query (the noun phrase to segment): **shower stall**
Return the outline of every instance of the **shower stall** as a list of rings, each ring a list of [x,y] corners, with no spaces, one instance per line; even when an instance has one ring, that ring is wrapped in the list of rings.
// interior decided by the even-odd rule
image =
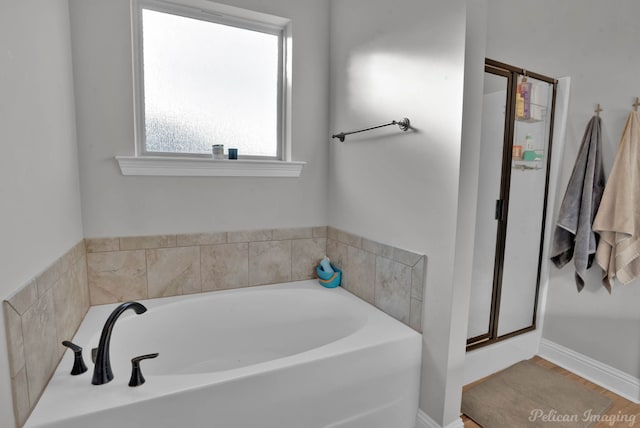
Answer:
[[[470,311],[468,324],[467,349],[471,350],[493,344],[536,329],[549,185],[549,177],[554,146],[553,135],[556,99],[558,81],[554,78],[488,59],[485,62],[485,71],[479,177]]]

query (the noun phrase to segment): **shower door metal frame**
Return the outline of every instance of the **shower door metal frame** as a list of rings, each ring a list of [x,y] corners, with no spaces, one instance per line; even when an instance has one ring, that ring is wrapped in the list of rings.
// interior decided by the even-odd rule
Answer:
[[[557,95],[557,79],[487,58],[485,58],[485,73],[489,73],[507,78],[507,88],[500,188],[499,198],[496,202],[496,209],[497,231],[492,293],[488,332],[484,334],[467,339],[467,351],[492,344],[536,329],[537,312],[540,284],[548,195],[553,139],[556,93]],[[544,196],[541,233],[539,243],[539,252],[536,285],[532,322],[530,326],[499,336],[498,331],[506,239],[508,231],[507,229],[512,165],[512,151],[515,132],[516,112],[516,104],[515,100],[519,75],[533,78],[550,84],[553,88],[551,106],[546,162]]]

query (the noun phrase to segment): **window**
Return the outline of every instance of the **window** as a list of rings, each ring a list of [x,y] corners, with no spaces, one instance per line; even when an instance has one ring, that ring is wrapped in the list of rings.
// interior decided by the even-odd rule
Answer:
[[[155,0],[134,0],[133,18],[136,94],[136,154],[141,155],[162,155],[211,157],[211,145],[224,144],[226,154],[228,148],[238,148],[239,158],[284,160],[285,144],[286,37],[287,22],[281,18],[268,17],[255,13],[248,19],[248,11],[235,15],[228,12],[234,8],[205,1],[188,0],[179,5]]]

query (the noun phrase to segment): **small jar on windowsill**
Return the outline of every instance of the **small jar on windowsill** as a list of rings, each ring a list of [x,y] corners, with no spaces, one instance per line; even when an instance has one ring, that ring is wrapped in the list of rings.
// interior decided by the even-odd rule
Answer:
[[[224,145],[222,144],[214,144],[216,145],[212,145],[212,155],[213,159],[224,159]]]

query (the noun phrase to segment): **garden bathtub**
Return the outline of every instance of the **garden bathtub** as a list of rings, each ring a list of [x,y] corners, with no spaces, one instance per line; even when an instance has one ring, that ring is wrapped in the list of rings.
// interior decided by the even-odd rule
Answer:
[[[26,428],[110,428],[114,427],[157,428],[356,428],[414,428],[416,419],[420,373],[421,335],[341,288],[327,289],[311,280],[141,301],[149,310],[141,316],[127,310],[116,323],[111,340],[111,358],[114,380],[98,387],[91,384],[93,365],[90,360],[90,350],[96,347],[104,321],[117,304],[91,307],[73,341],[83,347],[88,371],[80,376],[70,376],[73,352],[67,351],[43,395],[26,424]],[[147,382],[139,387],[128,387],[132,357],[159,352],[159,357],[140,363]]]

